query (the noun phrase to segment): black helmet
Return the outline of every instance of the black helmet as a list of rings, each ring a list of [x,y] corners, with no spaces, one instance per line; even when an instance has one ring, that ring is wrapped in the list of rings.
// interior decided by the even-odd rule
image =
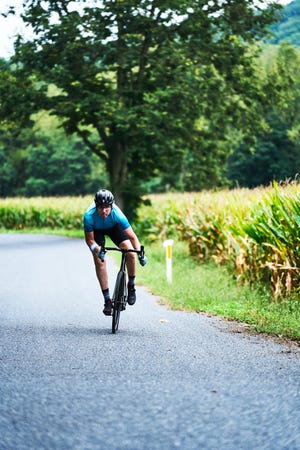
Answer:
[[[114,197],[112,193],[109,190],[103,189],[97,192],[94,199],[96,206],[111,206],[114,202]]]

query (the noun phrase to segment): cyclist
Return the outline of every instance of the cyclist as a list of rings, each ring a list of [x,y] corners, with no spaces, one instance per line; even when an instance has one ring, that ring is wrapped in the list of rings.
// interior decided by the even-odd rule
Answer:
[[[85,240],[93,255],[96,273],[102,292],[104,299],[104,306],[103,313],[109,316],[112,312],[112,302],[109,290],[107,269],[105,259],[103,262],[98,256],[100,246],[105,240],[105,236],[109,236],[114,243],[121,249],[140,249],[140,243],[128,220],[124,214],[114,202],[114,196],[109,190],[103,189],[98,191],[95,195],[94,201],[84,214],[84,226]],[[128,252],[126,260],[128,279],[128,297],[127,301],[129,305],[133,305],[136,301],[135,282],[135,276],[136,264],[135,254]],[[145,265],[147,261],[146,258],[139,257],[140,265]]]

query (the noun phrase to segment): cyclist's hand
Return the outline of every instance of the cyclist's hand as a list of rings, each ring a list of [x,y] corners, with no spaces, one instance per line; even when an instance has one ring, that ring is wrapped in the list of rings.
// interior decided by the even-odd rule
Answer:
[[[106,252],[100,249],[99,248],[98,254],[97,252],[98,256],[102,262],[104,262],[105,256],[105,254]]]
[[[145,266],[147,264],[147,260],[148,261],[146,256],[144,255],[139,255],[139,261],[141,265],[141,266]]]

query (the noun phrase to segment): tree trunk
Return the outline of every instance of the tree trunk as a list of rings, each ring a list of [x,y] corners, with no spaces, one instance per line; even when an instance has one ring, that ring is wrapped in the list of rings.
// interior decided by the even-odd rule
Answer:
[[[117,142],[113,142],[109,149],[108,155],[109,154],[107,166],[110,182],[110,188],[113,193],[115,197],[116,203],[122,210],[125,208],[125,196],[128,168],[126,157],[126,145],[119,141]]]

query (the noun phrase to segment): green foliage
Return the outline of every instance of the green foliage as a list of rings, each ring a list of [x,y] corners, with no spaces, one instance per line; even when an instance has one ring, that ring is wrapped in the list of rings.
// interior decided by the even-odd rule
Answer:
[[[23,186],[25,178],[25,171],[26,149],[29,144],[34,140],[34,135],[31,129],[25,128],[25,129],[0,127],[0,157],[1,161],[0,172],[0,195],[1,197],[18,195],[18,190]]]
[[[242,145],[235,150],[228,160],[228,167],[226,173],[227,177],[231,180],[231,184],[246,187],[253,188],[259,186],[266,186],[276,179],[279,182],[289,179],[293,179],[299,174],[300,168],[300,148],[298,142],[292,142],[288,135],[290,130],[286,121],[284,121],[283,115],[279,113],[272,113],[266,118],[270,129],[263,137],[259,138],[257,143],[252,153],[246,145]]]
[[[42,103],[39,102],[44,91],[45,90],[41,88],[39,93],[36,89],[36,81],[34,77],[28,76],[20,77],[15,65],[1,58],[0,59],[0,129],[14,134],[20,131],[20,127],[28,127],[32,126],[31,115],[42,107]]]
[[[140,205],[134,228],[139,236],[143,236],[143,241],[148,242],[154,242],[158,240],[163,240],[178,237],[178,232],[177,228],[180,222],[180,211],[184,208],[185,210],[185,195],[189,196],[189,194],[161,194],[144,198],[144,202]]]
[[[249,149],[249,147],[245,142],[237,147],[230,157],[226,174],[234,185],[253,187],[261,185],[267,185],[274,180],[281,181],[295,178],[300,171],[300,147],[299,143],[300,117],[299,105],[300,101],[300,55],[299,51],[287,44],[282,44],[270,60],[268,56],[268,49],[260,60],[265,70],[263,82],[266,97],[263,103],[264,113],[267,127],[264,133],[257,137],[257,141],[253,149]]]
[[[99,187],[107,185],[107,177],[103,165],[99,160],[82,142],[78,137],[72,136],[67,137],[59,127],[59,123],[47,113],[43,112],[33,116],[31,121],[35,124],[33,129],[15,130],[0,133],[0,197],[8,197],[17,195],[28,196],[75,195],[84,195],[91,192],[95,192]]]
[[[29,196],[39,195],[43,196],[60,195],[76,195],[85,194],[88,192],[86,188],[90,170],[89,163],[89,156],[80,144],[80,149],[75,149],[76,142],[71,145],[64,147],[64,142],[59,142],[55,147],[51,143],[47,141],[30,150],[26,162],[26,173],[27,177],[25,185],[23,189],[18,192],[22,195]]]
[[[300,209],[299,205],[300,195],[299,191],[290,193],[275,187],[274,191],[268,192],[263,200],[263,204],[259,204],[251,213],[249,223],[245,223],[242,227],[250,242],[252,261],[248,255],[249,262],[248,271],[260,260],[260,267],[261,271],[267,269],[270,279],[270,284],[274,298],[294,292],[298,292],[300,277]],[[257,276],[260,276],[259,271]]]
[[[279,16],[279,21],[270,27],[273,35],[271,42],[274,44],[278,44],[284,42],[288,42],[295,46],[300,46],[300,0],[294,0],[287,4]]]
[[[299,184],[292,184],[287,186],[253,190],[222,191],[218,193],[204,193],[187,195],[161,196],[150,197],[155,206],[143,206],[139,212],[140,233],[145,233],[149,240],[164,239],[175,236],[188,242],[190,252],[197,260],[206,262],[212,260],[220,265],[224,263],[229,264],[235,271],[237,279],[255,285],[266,286],[272,294],[274,299],[284,298],[298,293],[300,278],[300,244]]]
[[[82,229],[83,225],[83,214],[92,198],[81,197],[39,198],[38,197],[33,199],[19,198],[0,200],[0,227],[9,230],[21,230],[27,228],[48,228],[57,229],[61,228],[70,229]]]
[[[14,190],[14,186],[17,178],[17,173],[13,164],[6,156],[4,151],[1,147],[0,150],[0,197],[8,196],[13,194]]]
[[[31,42],[23,42],[21,37],[17,38],[14,75],[20,80],[35,82],[31,89],[34,105],[23,100],[29,116],[37,106],[46,109],[59,118],[66,132],[70,134],[77,133],[88,147],[104,162],[110,179],[110,186],[123,206],[124,194],[130,197],[134,191],[125,187],[135,179],[135,196],[140,195],[142,186],[156,174],[177,173],[178,161],[185,161],[181,173],[188,172],[188,177],[178,177],[182,186],[201,188],[224,182],[221,167],[224,163],[230,148],[232,129],[238,129],[241,134],[249,137],[262,126],[259,104],[260,90],[253,66],[255,54],[252,45],[264,35],[266,27],[271,23],[278,5],[272,4],[266,8],[259,8],[263,2],[234,0],[229,2],[168,1],[153,5],[153,0],[135,1],[85,3],[83,8],[74,8],[77,2],[61,1],[38,2],[31,0],[24,3],[25,12],[22,19],[37,33]],[[177,187],[177,178],[170,176],[168,182]],[[48,87],[53,85],[56,90],[49,96]]]

